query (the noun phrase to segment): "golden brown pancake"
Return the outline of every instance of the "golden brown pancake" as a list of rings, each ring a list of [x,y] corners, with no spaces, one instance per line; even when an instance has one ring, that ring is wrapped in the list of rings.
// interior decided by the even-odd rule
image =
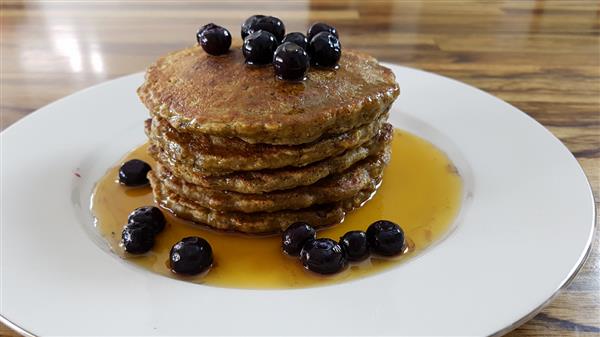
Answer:
[[[194,134],[178,132],[165,120],[159,117],[153,118],[147,133],[152,144],[160,148],[171,161],[194,168],[199,172],[209,175],[221,175],[236,171],[248,171],[279,168],[289,166],[299,167],[331,157],[339,155],[348,150],[361,145],[371,140],[377,133],[387,118],[387,113],[372,122],[342,134],[320,139],[312,143],[297,145],[249,144],[237,138],[224,137],[201,134]]]
[[[330,158],[302,167],[289,167],[272,170],[243,171],[222,175],[209,176],[197,171],[192,167],[180,165],[177,161],[173,161],[158,148],[151,146],[150,153],[160,165],[164,166],[177,177],[190,183],[212,189],[232,191],[241,193],[254,194],[294,188],[300,186],[309,186],[330,175],[343,172],[356,163],[370,156],[375,156],[385,151],[389,156],[389,145],[391,141],[393,128],[390,124],[384,124],[374,139],[368,143],[353,149],[349,150],[338,156]]]
[[[295,210],[309,207],[315,205],[332,203],[351,198],[362,190],[375,190],[381,179],[382,173],[388,157],[383,154],[379,156],[373,156],[358,163],[344,172],[323,179],[312,185],[299,187],[294,189],[258,194],[245,194],[234,192],[208,189],[201,186],[188,183],[176,177],[162,166],[157,169],[154,174],[166,190],[194,202],[203,207],[218,211],[250,213],[261,212],[273,212],[283,210]]]
[[[150,141],[149,152],[157,162],[154,170],[148,174],[156,201],[179,217],[220,229],[252,233],[267,233],[283,230],[293,222],[304,221],[316,227],[339,223],[348,212],[364,203],[376,191],[389,157],[393,126],[386,123],[389,108],[400,92],[393,73],[367,54],[345,49],[336,69],[311,68],[303,82],[282,81],[276,78],[272,66],[247,66],[238,46],[223,56],[209,56],[198,45],[171,53],[159,59],[147,70],[145,83],[138,89],[139,97],[149,110],[151,117],[146,123],[146,132]]]
[[[310,143],[326,135],[338,135],[370,122],[387,110],[400,92],[392,70],[380,65],[373,57],[351,50],[344,50],[337,70],[310,68],[305,81],[293,82],[277,80],[271,66],[254,67],[246,65],[240,49],[233,47],[228,54],[217,57],[208,55],[198,45],[189,48],[173,52],[161,58],[147,70],[145,83],[138,89],[137,93],[152,115],[165,118],[177,131],[239,138],[249,143],[283,144],[288,145]]]
[[[369,199],[373,192],[372,190],[361,191],[348,199],[334,203],[314,206],[298,210],[284,210],[270,213],[266,212],[253,213],[227,212],[216,211],[200,206],[195,202],[167,190],[151,170],[148,175],[157,202],[163,207],[171,211],[178,217],[209,226],[217,229],[259,234],[264,234],[282,231],[294,222],[302,221],[310,223],[314,227],[328,226],[341,222],[346,214]]]

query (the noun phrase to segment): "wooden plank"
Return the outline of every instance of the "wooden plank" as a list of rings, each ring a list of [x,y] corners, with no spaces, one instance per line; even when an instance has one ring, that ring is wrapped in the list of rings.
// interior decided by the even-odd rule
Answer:
[[[521,109],[551,130],[577,157],[588,177],[598,201],[600,181],[600,1],[544,0],[474,1],[465,0],[407,1],[304,0],[291,1],[175,1],[118,2],[80,1],[1,1],[0,9],[0,130],[5,128],[40,107],[68,94],[105,80],[142,70],[161,54],[194,43],[195,29],[210,20],[227,26],[239,43],[239,23],[248,16],[262,12],[281,17],[290,31],[304,31],[311,21],[322,20],[334,24],[340,32],[344,48],[358,48],[382,60],[420,68],[458,79],[492,93]],[[510,337],[535,336],[598,336],[600,331],[600,258],[597,234],[590,258],[570,285],[557,296],[552,303],[533,319],[509,334]],[[10,329],[0,324],[0,336],[17,336]]]

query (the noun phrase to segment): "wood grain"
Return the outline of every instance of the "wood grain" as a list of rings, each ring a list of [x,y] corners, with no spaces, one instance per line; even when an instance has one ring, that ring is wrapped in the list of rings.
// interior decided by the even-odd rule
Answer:
[[[345,47],[363,49],[382,60],[436,72],[476,86],[513,104],[543,124],[575,154],[590,180],[597,200],[600,186],[600,3],[596,1],[525,0],[521,1],[337,1],[194,2],[127,1],[115,2],[85,1],[3,1],[0,6],[0,71],[0,129],[5,128],[40,107],[75,91],[106,80],[142,70],[160,54],[192,44],[197,27],[207,22],[215,21],[229,28],[236,37],[240,21],[253,14],[267,13],[283,18],[289,31],[303,31],[314,20],[324,20],[338,27]],[[507,336],[600,336],[600,256],[596,234],[591,255],[576,278],[537,316]],[[0,325],[0,336],[17,336],[6,327]]]

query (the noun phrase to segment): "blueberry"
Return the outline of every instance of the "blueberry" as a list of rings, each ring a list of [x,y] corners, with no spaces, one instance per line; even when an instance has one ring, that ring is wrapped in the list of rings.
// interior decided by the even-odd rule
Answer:
[[[209,23],[199,29],[196,36],[198,42],[201,46],[208,54],[215,55],[221,55],[227,53],[231,45],[232,40],[230,32],[226,29],[213,23]]]
[[[256,23],[257,20],[265,17],[265,15],[253,15],[245,20],[241,27],[241,35],[242,39],[245,39],[249,34],[253,32],[254,31],[250,28]]]
[[[317,34],[310,40],[308,52],[311,58],[311,62],[317,66],[331,68],[336,67],[341,55],[341,46],[339,40],[333,34],[326,32],[321,32]]]
[[[370,252],[369,246],[366,234],[364,231],[349,231],[340,238],[340,244],[344,249],[346,256],[347,260],[352,261],[361,261],[365,259],[369,256]]]
[[[247,64],[260,65],[272,63],[274,53],[278,45],[275,36],[269,32],[261,30],[252,33],[245,38],[242,49],[245,59]]]
[[[292,42],[296,44],[305,50],[307,49],[308,45],[308,41],[307,37],[303,34],[299,32],[293,32],[288,34],[283,38],[282,43],[288,42]]]
[[[141,160],[136,159],[132,159],[124,163],[121,167],[119,171],[119,182],[124,185],[129,186],[138,186],[147,185],[149,182],[146,176],[151,169],[150,165],[145,162]]]
[[[284,37],[285,33],[285,27],[282,21],[278,18],[271,16],[262,16],[254,19],[254,21],[249,24],[247,31],[249,33],[255,32],[259,30],[267,31],[273,34],[277,40],[278,43],[280,43]],[[244,26],[242,26],[242,36],[244,30]],[[247,20],[248,22],[252,17]]]
[[[122,232],[122,243],[125,250],[129,253],[136,254],[140,254],[144,253],[148,251],[152,248],[154,244],[155,234],[153,229],[148,223],[144,223],[133,222],[126,225]]]
[[[188,275],[198,274],[207,270],[212,265],[213,261],[212,249],[209,243],[201,237],[187,237],[184,238],[173,246],[170,252],[170,266],[173,272]]]
[[[385,220],[379,220],[369,226],[366,233],[369,245],[372,252],[385,256],[391,256],[401,254],[405,246],[405,238],[403,230],[395,223]]]
[[[322,238],[314,240],[310,240],[306,242],[301,251],[300,256],[302,262],[305,268],[314,272],[322,274],[332,274],[341,271],[346,265],[346,259],[342,247],[334,240],[326,238]]]
[[[161,232],[164,228],[166,224],[166,220],[163,214],[158,207],[150,206],[145,206],[137,208],[129,215],[128,219],[128,223],[138,222],[139,223],[145,223],[149,225],[152,229],[155,235]]]
[[[339,39],[339,36],[337,31],[334,27],[327,24],[320,22],[318,22],[313,24],[308,28],[307,35],[309,41],[320,32],[327,32],[333,35],[337,38]]]
[[[316,237],[316,233],[315,229],[308,224],[303,222],[296,222],[291,225],[283,232],[282,237],[282,247],[283,251],[289,255],[294,256],[298,256],[304,244],[309,240],[314,240]]]
[[[274,69],[278,78],[286,80],[299,81],[303,80],[309,67],[310,62],[307,52],[299,46],[291,42],[287,42],[280,45],[276,50],[273,59]]]

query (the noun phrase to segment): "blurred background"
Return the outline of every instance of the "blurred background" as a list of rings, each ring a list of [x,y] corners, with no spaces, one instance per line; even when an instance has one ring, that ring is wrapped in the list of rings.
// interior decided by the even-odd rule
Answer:
[[[109,79],[141,71],[162,54],[196,43],[195,34],[199,27],[209,22],[225,26],[240,43],[240,24],[251,14],[275,15],[284,21],[287,31],[305,31],[312,22],[325,21],[338,29],[343,47],[360,49],[384,61],[429,70],[460,80],[496,95],[521,109],[546,126],[570,148],[584,168],[595,190],[597,201],[600,184],[600,15],[600,1],[525,0],[501,1],[434,0],[426,1],[368,1],[348,0],[308,1],[50,1],[4,1],[0,2],[0,130],[5,128],[40,107],[73,92]],[[600,334],[600,263],[597,236],[592,255],[577,278],[549,307],[510,336],[583,336]],[[0,335],[14,335],[5,327],[0,325]]]

